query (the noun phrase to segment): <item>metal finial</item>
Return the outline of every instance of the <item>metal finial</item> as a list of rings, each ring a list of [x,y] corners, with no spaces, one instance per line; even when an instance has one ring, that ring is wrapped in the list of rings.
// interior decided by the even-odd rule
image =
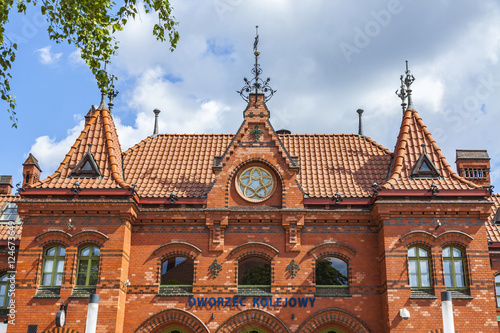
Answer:
[[[113,75],[109,76],[110,80],[109,79],[110,85],[108,91],[109,105],[109,111],[111,112],[114,105],[113,103],[113,99],[117,96],[119,92],[116,89],[115,91],[114,81],[115,77],[116,76]]]
[[[411,86],[415,79],[413,75],[412,76],[408,67],[408,61],[406,61],[406,68],[405,75],[401,75],[400,78],[401,83],[401,87],[399,91],[397,89],[396,94],[402,101],[401,105],[403,109],[403,113],[406,109],[406,105],[405,101],[407,97],[408,99],[408,107],[409,109],[413,109],[413,105],[411,95],[412,89],[411,91]]]
[[[154,137],[158,135],[158,116],[161,111],[158,109],[154,109],[153,111],[155,115],[155,120],[153,136]]]
[[[365,110],[359,109],[358,108],[357,112],[359,116],[359,120],[358,133],[359,136],[363,136],[363,132],[362,119],[362,115],[364,111]]]
[[[276,91],[269,86],[270,78],[264,80],[259,76],[262,74],[262,70],[259,65],[258,60],[260,53],[258,50],[259,35],[258,34],[258,26],[256,26],[256,35],[254,43],[254,48],[255,62],[254,66],[251,71],[254,75],[254,79],[248,80],[245,76],[243,80],[244,80],[245,86],[239,91],[237,91],[243,99],[247,102],[249,102],[249,96],[252,92],[256,93],[260,92],[264,93],[264,101],[266,102],[271,99]]]
[[[92,144],[93,143],[87,143],[88,149],[88,153],[90,153],[91,148]]]

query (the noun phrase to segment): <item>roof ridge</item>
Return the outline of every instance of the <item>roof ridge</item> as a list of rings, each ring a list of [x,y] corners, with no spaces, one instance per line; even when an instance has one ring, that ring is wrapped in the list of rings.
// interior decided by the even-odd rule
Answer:
[[[129,188],[131,187],[128,183],[123,180],[123,171],[121,179],[119,178],[120,172],[119,167],[117,162],[118,156],[115,156],[115,147],[113,147],[113,133],[111,133],[112,129],[110,128],[114,128],[116,132],[116,128],[111,119],[111,125],[110,120],[111,116],[109,110],[103,109],[105,110],[101,110],[104,125],[104,129],[106,138],[106,144],[108,151],[108,157],[110,164],[111,174],[115,181],[121,186],[125,188]],[[123,153],[121,150],[121,146],[117,136],[117,142],[119,146],[120,152],[120,159]]]
[[[389,179],[384,183],[383,187],[386,187],[388,185],[394,185],[394,182],[398,179],[400,175],[402,170],[404,157],[404,153],[407,147],[407,139],[410,125],[409,124],[413,110],[407,109],[405,112],[403,117],[399,135],[398,136],[394,152],[395,155],[393,161]]]
[[[378,143],[370,137],[366,136],[363,136],[361,137],[368,141],[373,145],[378,148],[389,154],[393,153],[387,148]],[[360,136],[355,134],[354,134],[354,136]]]

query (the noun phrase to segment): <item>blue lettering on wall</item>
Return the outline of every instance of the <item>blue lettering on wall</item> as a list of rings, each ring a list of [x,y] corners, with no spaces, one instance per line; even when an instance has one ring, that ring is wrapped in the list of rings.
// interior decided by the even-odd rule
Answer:
[[[299,307],[306,307],[307,305],[307,298],[298,298],[298,301]]]
[[[252,297],[252,307],[296,307],[297,305],[300,307],[308,307],[308,302],[312,308],[316,300],[314,297],[297,297],[285,298],[277,297],[275,300],[271,297]],[[217,297],[219,298],[211,297],[210,298],[204,297],[188,297],[188,306],[191,307],[195,306],[200,307],[206,307],[207,305],[211,307],[246,307],[245,300],[246,302],[246,297]]]

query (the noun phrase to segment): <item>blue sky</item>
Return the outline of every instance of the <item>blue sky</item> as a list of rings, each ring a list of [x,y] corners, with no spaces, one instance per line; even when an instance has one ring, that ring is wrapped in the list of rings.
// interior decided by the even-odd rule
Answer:
[[[500,116],[498,100],[500,88],[500,4],[495,1],[413,1],[407,0],[371,1],[367,3],[319,0],[315,2],[218,0],[172,1],[181,37],[177,50],[170,52],[167,45],[154,40],[151,31],[156,19],[143,13],[117,36],[121,49],[109,68],[110,72],[119,77],[116,87],[119,92],[113,112],[123,151],[153,133],[154,108],[160,108],[160,133],[234,133],[241,123],[245,103],[236,92],[243,87],[243,77],[251,77],[255,25],[259,25],[262,77],[272,77],[271,86],[278,91],[268,104],[274,128],[286,128],[295,133],[355,133],[357,129],[357,108],[364,108],[364,133],[392,151],[397,137],[402,114],[399,100],[393,92],[399,88],[399,77],[405,70],[405,60],[409,60],[411,72],[416,78],[413,88],[414,105],[451,165],[455,166],[455,149],[487,149],[491,158],[493,183],[500,191],[500,149],[497,132]],[[6,111],[0,112],[0,139],[3,157],[0,162],[0,174],[14,175],[14,183],[21,181],[22,164],[30,151],[37,157],[43,170],[42,178],[49,176],[58,166],[83,127],[83,117],[92,105],[99,105],[100,95],[91,73],[79,59],[77,49],[66,44],[55,44],[47,38],[46,25],[37,8],[24,15],[12,15],[5,34],[20,44],[13,68],[12,92],[16,95],[19,123],[17,129],[12,128]]]

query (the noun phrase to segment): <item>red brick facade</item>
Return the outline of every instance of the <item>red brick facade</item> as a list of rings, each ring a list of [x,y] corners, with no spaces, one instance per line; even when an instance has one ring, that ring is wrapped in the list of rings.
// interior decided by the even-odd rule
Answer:
[[[89,294],[76,287],[79,251],[88,244],[101,248],[97,282],[91,291],[100,294],[97,332],[169,332],[172,327],[184,332],[245,332],[251,328],[264,332],[322,332],[327,329],[337,332],[437,332],[442,328],[441,291],[452,290],[455,326],[458,332],[498,332],[495,292],[485,223],[492,214],[488,191],[469,182],[452,172],[414,110],[407,110],[394,154],[369,139],[356,135],[336,137],[277,135],[269,121],[269,112],[261,94],[252,94],[241,127],[233,137],[152,136],[122,154],[108,110],[95,110],[84,130],[56,173],[22,192],[17,208],[25,223],[19,250],[15,301],[17,313],[9,332],[26,332],[29,324],[38,325],[38,332],[84,332]],[[257,202],[249,201],[238,187],[239,176],[252,166],[264,168],[275,184],[268,197]],[[239,262],[252,256],[264,259],[271,267],[271,285],[246,288],[238,285]],[[409,286],[408,249],[417,246],[429,252],[431,287],[423,291]],[[193,264],[194,275],[192,287],[161,286],[162,262],[181,256]],[[316,286],[316,265],[321,258],[338,258],[347,265],[347,286]],[[61,286],[43,287],[45,251],[54,245],[66,248]],[[446,288],[443,250],[450,247],[461,251],[466,287]],[[422,150],[439,175],[436,179],[407,177]],[[92,178],[69,174],[89,150],[103,177]],[[61,304],[68,304],[65,328],[56,328],[55,316]],[[500,257],[492,256],[493,271],[500,271]],[[399,314],[404,307],[411,313],[406,321]],[[439,191],[433,191],[430,183],[436,182]]]

